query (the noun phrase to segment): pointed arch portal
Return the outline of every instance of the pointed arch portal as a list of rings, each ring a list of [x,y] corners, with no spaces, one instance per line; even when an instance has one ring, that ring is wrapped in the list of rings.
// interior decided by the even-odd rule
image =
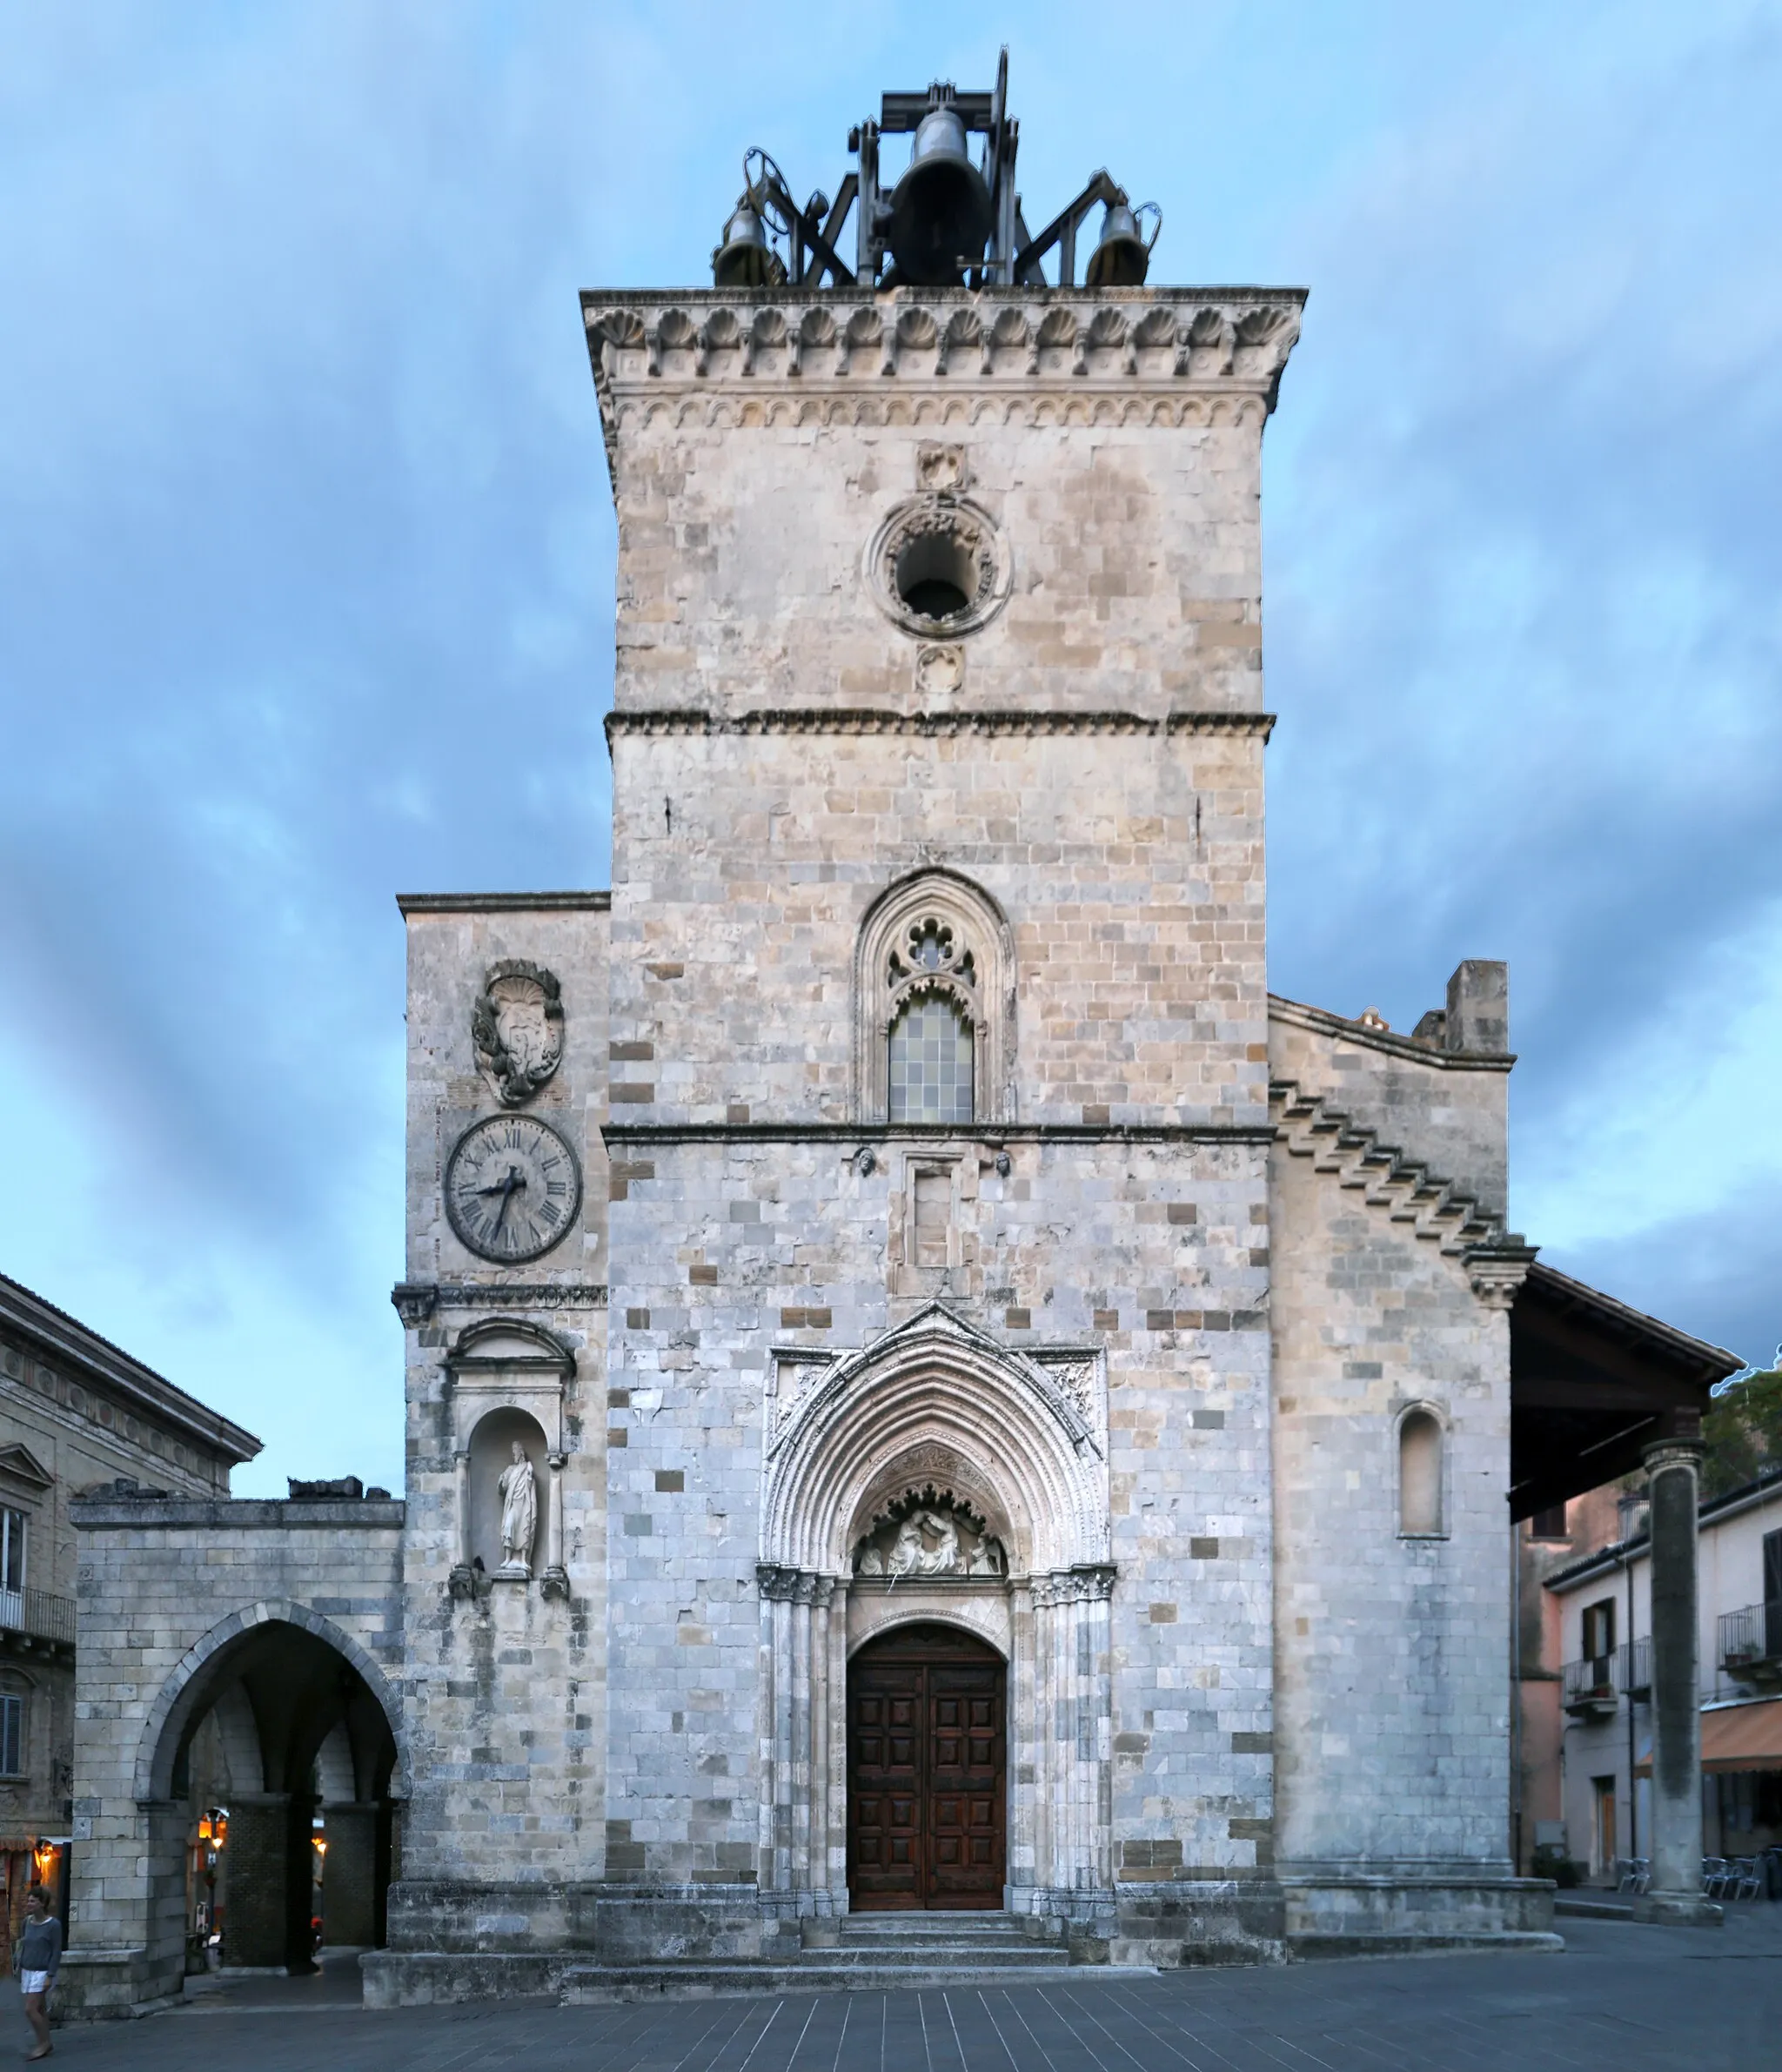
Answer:
[[[814,1913],[854,1905],[1010,1906],[1027,1912],[1111,1886],[1109,1604],[1116,1574],[1110,1560],[1105,1413],[1091,1355],[1065,1367],[1008,1349],[936,1303],[865,1350],[837,1358],[788,1352],[781,1360],[767,1424],[760,1564],[763,1777],[760,1883]],[[976,1520],[966,1537],[999,1551],[968,1571],[948,1553],[921,1572],[857,1572],[854,1561],[868,1534],[914,1506],[929,1520],[935,1546],[955,1544],[946,1519]],[[891,1727],[891,1685],[861,1706],[888,1673],[916,1740],[897,1749],[864,1743]],[[955,1654],[976,1661],[982,1691],[952,1690],[944,1666]],[[982,1718],[976,1743],[954,1744],[968,1695]]]

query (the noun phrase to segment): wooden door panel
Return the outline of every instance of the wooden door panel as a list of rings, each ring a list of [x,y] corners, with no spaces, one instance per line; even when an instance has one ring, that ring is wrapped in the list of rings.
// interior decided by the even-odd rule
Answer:
[[[902,1628],[857,1656],[848,1679],[848,1800],[851,1902],[856,1908],[1000,1908],[1006,1874],[1005,1672],[993,1651],[953,1629]]]
[[[924,1689],[920,1665],[886,1665],[851,1676],[849,1688],[849,1815],[850,1880],[857,1905],[868,1908],[914,1908],[921,1905],[923,1873],[921,1722],[924,1706]]]

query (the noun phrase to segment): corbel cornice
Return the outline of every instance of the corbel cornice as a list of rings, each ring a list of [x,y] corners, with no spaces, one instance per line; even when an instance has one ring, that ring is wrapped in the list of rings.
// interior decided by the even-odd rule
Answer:
[[[932,737],[962,735],[1111,735],[1270,737],[1276,720],[1274,714],[1219,710],[1172,712],[1161,717],[1118,710],[1083,711],[1022,708],[901,711],[870,707],[767,707],[725,713],[689,707],[612,711],[605,720],[608,743],[620,735],[907,734]]]
[[[583,320],[610,453],[618,430],[638,415],[713,428],[832,424],[1055,423],[1260,424],[1273,407],[1283,365],[1298,336],[1304,290],[1241,287],[1108,290],[1013,288],[972,290],[584,292]]]

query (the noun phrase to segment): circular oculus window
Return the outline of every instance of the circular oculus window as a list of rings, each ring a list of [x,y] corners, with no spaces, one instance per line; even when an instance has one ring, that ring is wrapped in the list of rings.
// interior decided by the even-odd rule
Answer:
[[[1009,593],[1012,572],[1006,545],[987,511],[957,496],[929,495],[894,506],[875,532],[867,551],[864,571],[876,603],[904,631],[925,639],[954,638],[978,630],[1000,611]]]

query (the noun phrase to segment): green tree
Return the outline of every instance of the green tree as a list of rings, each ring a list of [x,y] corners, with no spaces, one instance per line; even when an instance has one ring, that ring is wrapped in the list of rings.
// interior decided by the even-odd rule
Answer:
[[[1703,1421],[1703,1437],[1707,1448],[1701,1477],[1704,1497],[1714,1498],[1752,1480],[1767,1467],[1782,1465],[1782,1367],[1752,1373],[1716,1400]]]

